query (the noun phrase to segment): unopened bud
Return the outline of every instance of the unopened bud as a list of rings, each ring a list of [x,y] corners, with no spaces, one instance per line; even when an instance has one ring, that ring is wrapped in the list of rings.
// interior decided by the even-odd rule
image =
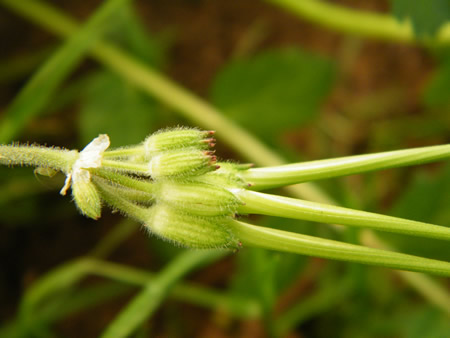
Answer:
[[[220,186],[205,183],[195,182],[182,183],[174,182],[162,182],[157,185],[158,193],[157,195],[159,200],[173,207],[185,212],[201,216],[210,216],[233,215],[238,207],[242,203],[234,194]]]
[[[149,164],[150,175],[156,180],[160,178],[175,178],[179,177],[200,175],[215,169],[216,158],[210,151],[206,151],[189,148],[190,149],[176,150],[165,152],[153,157],[150,161]]]
[[[151,209],[152,211],[147,223],[148,228],[157,235],[165,239],[169,240],[185,247],[204,249],[209,248],[237,248],[239,243],[231,231],[227,226],[228,221],[227,217],[203,217],[180,213],[179,211],[167,205],[161,204],[156,204]]]
[[[215,132],[203,131],[191,128],[178,128],[159,132],[158,132],[149,136],[144,142],[145,151],[149,159],[150,158],[159,153],[172,150],[186,148],[207,149],[215,143],[215,140],[211,137]]]

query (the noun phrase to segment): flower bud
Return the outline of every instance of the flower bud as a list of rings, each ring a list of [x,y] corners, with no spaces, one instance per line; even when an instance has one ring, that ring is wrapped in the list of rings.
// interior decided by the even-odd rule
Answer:
[[[199,150],[192,148],[168,151],[155,156],[150,160],[149,165],[150,175],[156,180],[160,178],[175,178],[179,177],[200,175],[212,170],[216,169],[215,163],[216,159],[212,152]]]
[[[98,192],[94,184],[89,180],[80,180],[78,181],[74,181],[72,185],[72,193],[75,202],[78,208],[82,214],[86,216],[94,219],[98,219],[101,215],[101,200]]]
[[[156,204],[151,209],[151,215],[148,220],[147,225],[150,231],[165,239],[172,241],[185,247],[204,249],[209,248],[237,248],[239,243],[231,231],[226,225],[227,221],[227,217],[200,217],[181,213],[177,210],[167,205],[161,204]]]
[[[233,215],[241,202],[236,196],[227,190],[219,186],[205,183],[195,182],[182,183],[176,182],[160,182],[157,186],[156,195],[158,200],[171,206],[181,211],[200,216],[210,216]]]
[[[149,136],[144,142],[144,146],[146,154],[150,158],[155,155],[162,152],[178,149],[188,148],[192,147],[201,150],[214,146],[215,140],[211,136],[215,133],[211,131],[203,131],[191,128],[178,128],[159,132],[158,132]]]

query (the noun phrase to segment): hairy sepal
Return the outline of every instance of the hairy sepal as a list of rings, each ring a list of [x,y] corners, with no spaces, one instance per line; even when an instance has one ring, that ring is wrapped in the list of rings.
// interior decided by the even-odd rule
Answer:
[[[149,162],[149,173],[155,180],[168,179],[177,179],[201,175],[213,170],[216,169],[215,163],[216,159],[212,154],[212,152],[200,150],[193,148],[179,150],[167,151],[153,157]]]
[[[157,132],[149,136],[144,142],[144,146],[146,157],[149,159],[158,154],[163,152],[188,148],[195,148],[201,150],[205,150],[214,145],[214,139],[210,137],[215,133],[208,131],[203,131],[193,128],[175,128],[173,129],[168,129]]]
[[[215,185],[201,182],[159,182],[157,185],[157,197],[159,201],[185,212],[195,215],[202,216],[214,216],[233,215],[236,211],[238,206],[242,204],[240,200],[232,193],[219,185]]]
[[[224,248],[239,248],[239,242],[226,224],[231,220],[227,217],[205,217],[184,213],[166,204],[155,204],[151,209],[151,215],[146,223],[146,225],[151,232],[164,239],[168,240],[184,247],[201,249]]]

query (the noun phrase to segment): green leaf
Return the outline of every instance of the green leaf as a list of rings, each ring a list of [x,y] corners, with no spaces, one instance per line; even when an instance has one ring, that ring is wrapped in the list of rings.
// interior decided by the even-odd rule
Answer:
[[[420,221],[439,222],[448,224],[449,218],[440,216],[441,213],[448,212],[448,203],[450,200],[450,165],[446,165],[441,171],[433,175],[427,173],[423,171],[417,172],[409,186],[397,201],[392,210],[392,214],[398,217],[407,217],[414,220]],[[426,196],[432,196],[432,198],[423,198]]]
[[[423,97],[425,104],[431,107],[436,106],[446,105],[450,105],[450,95],[449,91],[450,85],[450,54],[443,61],[436,70],[424,91],[424,97]]]
[[[132,54],[147,64],[160,68],[165,64],[167,47],[170,42],[165,37],[158,34],[157,38],[147,31],[132,4],[127,4],[120,13],[117,14],[117,21],[111,31],[111,37]]]
[[[333,66],[329,61],[301,50],[291,49],[268,51],[247,59],[234,60],[218,74],[212,88],[212,101],[230,117],[266,140],[272,139],[286,128],[291,128],[305,122],[314,116],[320,104],[329,91],[333,78]]]
[[[400,20],[410,19],[415,32],[419,37],[430,36],[434,35],[444,23],[450,20],[450,0],[416,0],[412,1],[408,0],[393,0],[392,7],[392,13]]]
[[[450,165],[446,165],[441,172],[434,175],[427,174],[423,171],[416,174],[412,181],[403,194],[398,199],[390,213],[398,217],[407,217],[414,220],[426,220],[430,222],[436,222],[444,225],[449,226],[450,212],[448,206],[450,199]],[[439,259],[443,259],[450,260],[450,253],[448,249],[448,243],[440,241],[424,238],[419,239],[415,238],[406,238],[392,234],[383,234],[382,237],[386,239],[403,252]]]
[[[450,331],[450,322],[445,314],[429,307],[421,307],[423,308],[415,309],[411,313],[406,313],[403,322],[403,329],[406,334],[405,336],[412,338],[417,338],[424,337],[433,338],[446,337]]]
[[[247,296],[258,301],[265,314],[270,312],[278,296],[278,291],[276,285],[276,279],[278,268],[280,261],[280,254],[257,248],[250,248],[244,251],[237,257],[238,261],[238,271],[235,276],[233,283],[232,291],[235,296]]]
[[[6,143],[18,133],[30,119],[44,109],[46,105],[58,87],[73,70],[78,64],[85,54],[103,31],[102,27],[107,27],[105,23],[112,13],[122,6],[126,0],[111,0],[106,2],[95,13],[83,27],[66,41],[52,56],[48,61],[44,63],[15,98],[6,111],[0,125],[0,143]],[[28,5],[33,7],[33,2]]]

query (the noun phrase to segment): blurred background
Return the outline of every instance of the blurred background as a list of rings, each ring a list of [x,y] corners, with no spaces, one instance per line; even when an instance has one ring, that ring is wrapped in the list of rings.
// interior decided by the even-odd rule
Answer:
[[[129,3],[102,24],[103,38],[146,66],[158,71],[207,102],[291,162],[449,143],[450,135],[450,43],[430,44],[391,41],[338,32],[269,1],[183,0],[137,0]],[[180,337],[449,337],[449,314],[427,300],[390,270],[246,248],[190,275],[185,281],[216,292],[222,299],[242,304],[242,313],[219,306],[217,302],[168,297],[135,336]],[[91,58],[88,50],[77,49],[78,61],[60,67],[60,73],[41,73],[40,90],[26,96],[21,89],[62,46],[62,39],[45,28],[46,22],[57,23],[50,14],[32,7],[32,3],[44,3],[83,23],[105,2],[96,0],[82,2],[73,0],[31,1],[26,7],[42,19],[40,24],[25,16],[25,9],[12,9],[10,0],[0,0],[0,134],[2,143],[18,141],[81,149],[101,132],[109,134],[113,147],[138,143],[157,129],[177,125],[197,125],[135,84],[109,64]],[[5,329],[14,324],[26,290],[44,275],[79,257],[101,251],[110,261],[145,271],[158,271],[182,250],[147,235],[143,229],[106,210],[97,222],[79,215],[70,197],[57,194],[65,179],[61,174],[51,178],[35,174],[31,168],[0,168],[0,321]],[[344,206],[448,226],[450,218],[450,164],[439,163],[321,181],[317,184],[336,201]],[[96,337],[139,289],[107,278],[89,276],[72,288],[76,306],[67,301],[54,312],[33,322],[29,337]],[[450,19],[450,6],[445,0],[432,2],[443,9],[429,19],[420,8],[406,7],[402,0],[343,0],[326,2],[352,9],[413,18],[415,33],[422,41],[436,33],[442,23]],[[403,252],[449,261],[450,253],[445,242],[382,234],[382,238]],[[250,219],[255,223],[357,243],[357,229],[337,234],[324,225],[266,217]],[[219,133],[217,146],[219,158],[249,162],[221,139]],[[46,83],[56,83],[54,92],[45,97]],[[58,292],[52,299],[67,295]],[[448,288],[449,280],[440,280]]]

